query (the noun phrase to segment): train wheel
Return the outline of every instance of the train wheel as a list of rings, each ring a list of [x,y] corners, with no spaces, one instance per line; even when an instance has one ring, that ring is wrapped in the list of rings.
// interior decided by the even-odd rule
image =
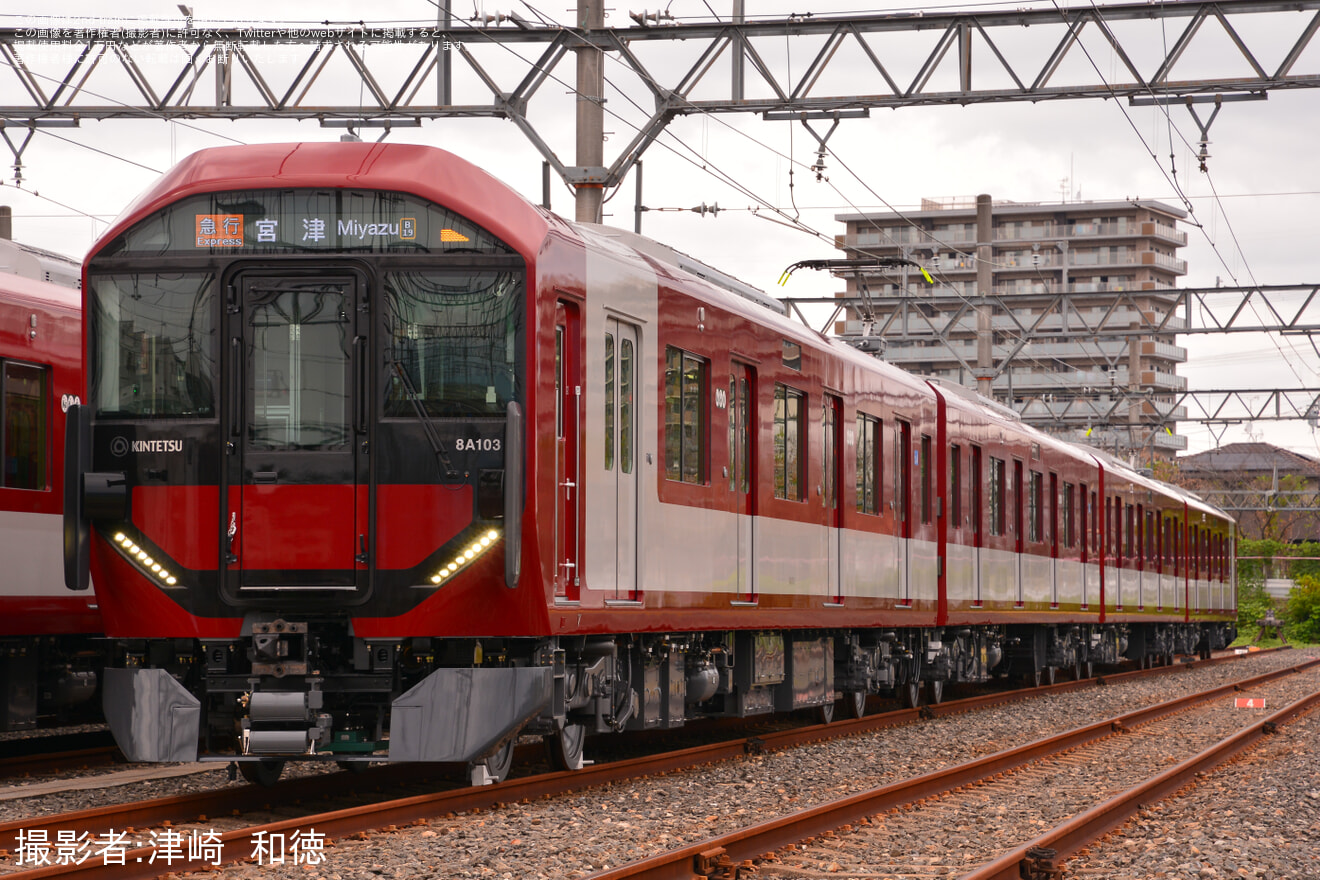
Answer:
[[[508,778],[513,762],[516,737],[510,737],[492,754],[485,758],[486,772],[492,782],[497,783],[502,782]]]
[[[826,725],[830,724],[834,720],[835,708],[835,704],[831,701],[819,705],[816,712],[819,723]]]
[[[1042,677],[1045,684],[1051,685],[1055,684],[1056,678],[1056,667],[1050,666],[1044,667]]]
[[[920,681],[913,681],[896,687],[896,693],[901,703],[904,708],[916,708],[920,701],[921,685]]]
[[[244,779],[250,783],[267,787],[273,786],[279,780],[285,765],[285,760],[267,758],[256,761],[243,761],[238,764],[240,772]]]
[[[940,680],[931,680],[926,683],[926,693],[928,705],[937,705],[941,703],[943,699],[944,681]]]
[[[867,693],[864,691],[851,691],[844,694],[843,705],[846,717],[852,719],[862,718],[865,714],[867,698]]]
[[[1087,676],[1085,667],[1086,665],[1079,654],[1075,655],[1071,669],[1072,680],[1079,681]]]
[[[566,724],[563,729],[545,738],[548,754],[552,767],[559,770],[580,770],[583,765],[583,749],[586,733],[585,726],[578,724]]]

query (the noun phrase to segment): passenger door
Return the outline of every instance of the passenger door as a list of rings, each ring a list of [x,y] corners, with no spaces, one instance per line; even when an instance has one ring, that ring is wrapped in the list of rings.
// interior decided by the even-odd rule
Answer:
[[[556,568],[554,574],[554,592],[556,599],[576,601],[580,594],[580,433],[582,392],[579,313],[576,304],[562,301],[556,305],[555,346],[555,453],[556,501],[554,505],[554,537]]]
[[[614,600],[633,600],[638,598],[638,490],[636,461],[637,415],[635,403],[638,356],[638,328],[611,318],[606,321],[605,350],[605,443],[606,497],[603,501],[607,513],[601,526],[609,533],[607,544],[615,548]]]
[[[338,267],[321,272],[278,273],[244,272],[231,287],[227,327],[227,406],[221,415],[230,456],[225,538],[228,590],[253,596],[270,591],[329,591],[343,595],[365,592],[371,536],[367,523],[368,475],[363,441],[367,427],[366,375],[367,363],[366,281],[359,273]]]
[[[736,601],[756,602],[754,539],[755,541],[755,470],[754,429],[755,391],[753,371],[748,365],[735,362],[732,367],[729,392],[729,486],[735,497],[737,573]]]
[[[827,578],[829,596],[832,601],[841,603],[843,599],[843,586],[841,562],[842,552],[842,507],[839,497],[842,480],[843,440],[841,400],[836,396],[826,394],[823,403],[823,475],[822,502],[825,509],[826,534]]]

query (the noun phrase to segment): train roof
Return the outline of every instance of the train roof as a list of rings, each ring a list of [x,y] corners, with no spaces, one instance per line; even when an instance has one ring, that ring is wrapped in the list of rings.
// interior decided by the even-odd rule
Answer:
[[[1126,463],[1104,450],[1086,447],[1087,451],[1108,470],[1120,473],[1135,484],[1176,497],[1185,502],[1190,509],[1221,518],[1231,522],[1236,521],[1231,515],[1207,502],[1194,492],[1184,487],[1162,481],[1138,472]]]
[[[447,151],[425,145],[348,142],[309,142],[234,146],[204,149],[185,157],[126,208],[88,253],[90,258],[141,219],[184,197],[211,192],[247,189],[318,188],[363,189],[410,193],[456,211],[527,257],[536,255],[552,223],[552,216],[479,167]]]
[[[13,274],[0,272],[0,304],[78,314],[81,308],[81,292],[77,289]]]

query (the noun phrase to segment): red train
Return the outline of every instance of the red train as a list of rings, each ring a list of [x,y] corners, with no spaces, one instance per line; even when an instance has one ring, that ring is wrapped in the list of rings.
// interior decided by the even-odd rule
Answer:
[[[62,468],[65,408],[77,401],[82,386],[80,293],[75,289],[0,271],[0,491],[0,558],[4,559],[4,574],[0,576],[0,731],[35,728],[40,717],[55,717],[90,701],[96,690],[98,669],[103,663],[96,640],[102,628],[94,594],[74,595],[64,589],[61,558]],[[12,262],[14,244],[3,242]]]
[[[65,573],[74,588],[95,577],[108,633],[127,649],[128,665],[106,671],[104,706],[122,748],[134,760],[238,759],[249,778],[271,778],[288,758],[472,762],[475,777],[503,777],[518,734],[542,734],[560,766],[580,766],[585,735],[803,708],[861,713],[870,692],[939,700],[944,683],[1013,674],[1036,678],[1131,658],[1145,662],[1223,646],[1234,636],[1233,522],[1219,511],[1104,457],[1033,431],[996,405],[920,380],[792,322],[774,300],[657,243],[619,230],[563,221],[452,154],[420,146],[335,143],[249,146],[200,151],[166,174],[95,245],[84,268],[88,394],[70,428],[72,478]]]

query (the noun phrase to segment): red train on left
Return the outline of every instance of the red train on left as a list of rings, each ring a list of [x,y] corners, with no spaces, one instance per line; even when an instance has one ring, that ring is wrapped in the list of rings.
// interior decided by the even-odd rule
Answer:
[[[0,696],[0,731],[34,728],[40,719],[56,718],[79,706],[91,706],[103,660],[100,615],[93,593],[72,593],[64,588],[61,527],[63,480],[64,414],[70,404],[79,402],[82,384],[81,331],[81,293],[76,289],[0,270],[0,500]],[[0,242],[0,260],[32,260],[9,241]]]

